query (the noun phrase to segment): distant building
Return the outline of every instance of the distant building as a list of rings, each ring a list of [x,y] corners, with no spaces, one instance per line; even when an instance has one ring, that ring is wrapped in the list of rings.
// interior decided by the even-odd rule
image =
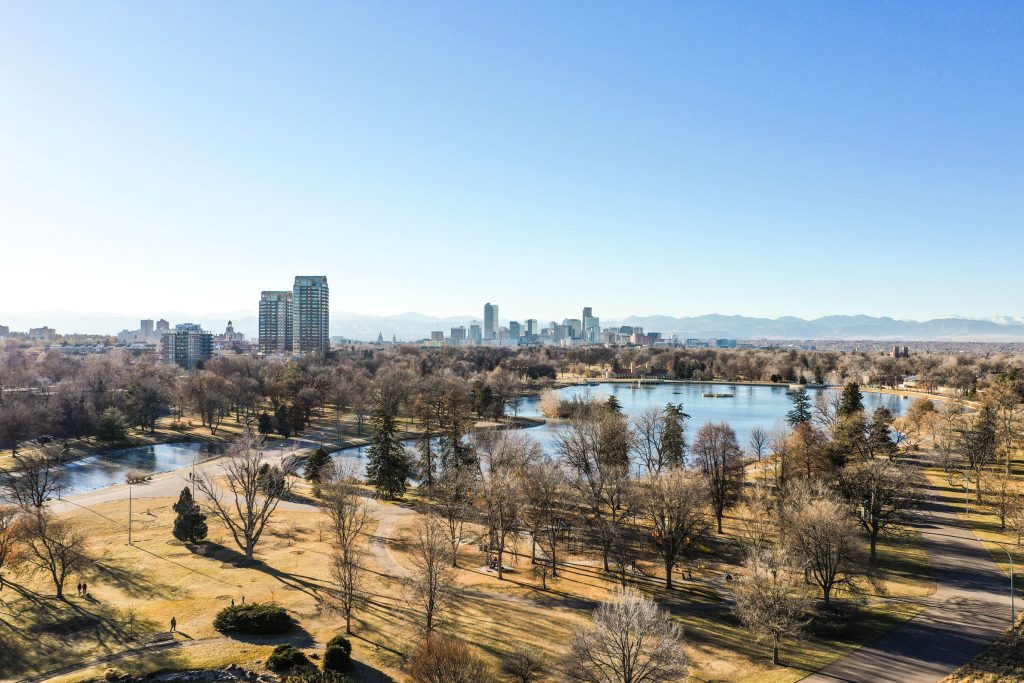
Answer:
[[[292,339],[292,348],[294,353],[299,354],[313,352],[322,354],[330,349],[329,333],[329,290],[326,276],[296,276],[293,288]]]
[[[483,339],[492,340],[497,338],[497,331],[499,314],[498,311],[498,305],[494,305],[487,303],[484,307],[484,316]]]
[[[473,344],[480,344],[482,341],[482,329],[479,323],[472,323],[469,327],[469,341]]]
[[[573,339],[581,339],[583,327],[581,319],[566,319],[562,321],[569,329],[569,336]]]
[[[155,337],[154,321],[151,319],[144,319],[140,321],[140,330],[143,340],[149,340]]]
[[[514,341],[520,339],[522,332],[520,324],[518,321],[510,321],[508,327],[508,335],[509,339]]]
[[[198,363],[207,361],[211,358],[213,350],[212,334],[202,330],[198,324],[190,323],[183,323],[175,326],[174,330],[164,334],[162,341],[162,357],[165,362],[175,364],[183,368],[190,369],[195,368]]]
[[[283,354],[291,352],[293,327],[292,314],[292,301],[293,293],[288,291],[262,291],[259,306],[259,322],[258,345],[259,352],[265,354]]]
[[[723,349],[728,349],[737,348],[737,339],[715,339],[715,347]]]
[[[432,331],[429,339],[433,342],[444,342],[444,336],[443,331]]]
[[[535,336],[539,334],[539,328],[537,319],[527,319],[526,322],[526,334],[530,336]]]
[[[450,331],[450,340],[453,344],[458,345],[465,343],[467,336],[467,332],[465,326],[459,326],[455,327],[452,327]]]
[[[4,325],[0,325],[0,337],[6,337],[10,335],[10,330],[9,326]]]
[[[910,354],[908,346],[903,346],[902,349],[898,346],[894,346],[890,355],[894,358],[898,359],[901,358],[909,358]]]
[[[56,332],[53,328],[45,327],[34,328],[30,328],[28,335],[29,339],[36,340],[44,340],[48,341],[53,340],[56,336]]]

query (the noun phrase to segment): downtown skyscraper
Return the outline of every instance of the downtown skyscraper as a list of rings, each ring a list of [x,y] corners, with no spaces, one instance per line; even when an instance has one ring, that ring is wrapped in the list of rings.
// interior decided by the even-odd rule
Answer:
[[[292,322],[293,326],[292,337],[292,350],[294,354],[300,354],[313,352],[320,353],[326,352],[330,348],[329,329],[329,290],[326,276],[296,276],[292,292]]]
[[[498,324],[499,316],[499,308],[497,304],[486,303],[484,307],[484,318],[483,339],[488,340],[492,340],[497,339]]]

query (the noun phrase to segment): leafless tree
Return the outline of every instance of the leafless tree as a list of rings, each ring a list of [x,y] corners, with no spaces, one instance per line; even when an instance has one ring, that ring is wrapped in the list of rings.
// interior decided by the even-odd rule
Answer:
[[[550,565],[551,576],[557,576],[557,553],[560,539],[563,532],[564,517],[563,500],[565,484],[565,475],[559,463],[550,457],[544,457],[531,463],[524,469],[522,485],[526,501],[525,519],[530,531],[533,544],[540,547],[547,556],[545,566]],[[530,556],[536,560],[535,552]]]
[[[17,552],[18,544],[22,539],[24,531],[24,526],[22,522],[22,512],[17,506],[0,504],[0,574],[7,567],[17,562]],[[2,578],[0,578],[0,588],[2,588]]]
[[[742,492],[744,473],[742,458],[742,451],[736,439],[735,433],[727,423],[708,423],[702,426],[698,432],[692,450],[698,465],[706,480],[712,508],[716,519],[718,534],[723,533],[722,521],[725,508],[733,504]]]
[[[524,646],[519,646],[502,661],[502,671],[515,683],[537,683],[544,676],[547,669],[544,660],[536,649]]]
[[[578,634],[572,640],[566,674],[572,680],[587,683],[674,683],[686,679],[688,664],[683,648],[683,632],[667,613],[650,600],[630,588],[617,591],[594,612],[594,625]]]
[[[787,533],[786,540],[793,557],[805,565],[809,581],[821,590],[823,602],[829,606],[833,592],[840,587],[853,588],[852,578],[860,569],[860,557],[859,542],[853,524],[842,502],[832,495],[820,489],[809,493],[794,494],[787,497],[786,524]]]
[[[839,488],[849,503],[857,521],[868,535],[870,547],[870,560],[875,561],[877,541],[880,535],[900,533],[912,522],[922,501],[922,483],[920,477],[911,465],[891,460],[873,459],[847,466],[840,474]]]
[[[540,446],[531,438],[522,434],[503,433],[489,454],[489,461],[483,475],[479,498],[482,514],[488,533],[488,550],[496,554],[498,579],[503,580],[504,572],[503,561],[506,548],[520,537],[524,525],[525,507],[524,494],[521,486],[522,474],[528,463],[540,456]]]
[[[0,486],[11,500],[27,510],[31,509],[38,510],[49,500],[59,493],[67,484],[62,467],[60,450],[48,447],[41,451],[21,456],[18,460],[16,469],[0,471]]]
[[[619,537],[623,518],[628,514],[632,496],[632,482],[629,470],[629,464],[601,447],[601,430],[595,422],[576,420],[556,437],[556,449],[570,473],[569,483],[574,492],[577,506],[594,540],[601,552],[605,571],[611,571],[610,558],[613,545]]]
[[[1003,472],[991,475],[987,480],[985,496],[986,506],[996,515],[1000,522],[1000,528],[1005,529],[1007,525],[1007,520],[1012,518],[1016,510],[1024,504],[1024,491],[1019,480],[1012,475],[1008,475]]]
[[[71,574],[83,571],[90,566],[91,560],[86,551],[86,535],[74,527],[70,522],[56,517],[44,510],[39,510],[28,514],[25,523],[24,541],[27,552],[27,560],[32,569],[47,574],[54,583],[57,598],[64,599],[63,585]]]
[[[450,544],[452,567],[458,567],[458,550],[466,537],[464,525],[472,510],[474,498],[477,487],[477,473],[467,468],[451,468],[442,474],[436,481],[434,489],[435,509],[445,523],[446,535]]]
[[[407,666],[407,672],[413,683],[492,683],[496,677],[485,661],[471,651],[463,641],[437,634],[432,634],[418,644],[411,654]]]
[[[11,401],[0,405],[0,448],[9,448],[16,457],[18,449],[22,442],[35,435],[38,429],[38,414],[25,404]]]
[[[414,526],[410,552],[410,561],[413,566],[412,575],[407,581],[410,600],[422,614],[421,629],[429,637],[454,605],[457,595],[454,590],[455,572],[450,558],[451,548],[444,521],[431,512],[420,517]]]
[[[751,454],[756,457],[757,461],[760,462],[762,458],[766,453],[771,440],[771,436],[768,430],[759,426],[755,426],[750,430],[748,442]]]
[[[783,640],[797,639],[801,636],[806,620],[804,616],[809,605],[803,590],[802,573],[797,563],[784,548],[764,546],[749,553],[744,565],[744,571],[733,586],[735,598],[735,612],[743,624],[760,640],[771,642],[773,664],[780,665],[779,652]]]
[[[742,543],[752,552],[767,548],[781,531],[779,523],[778,502],[769,484],[764,481],[758,481],[746,491],[738,510],[738,535]]]
[[[197,476],[196,485],[207,497],[212,507],[212,511],[227,527],[238,547],[244,552],[246,562],[252,562],[254,550],[282,498],[291,491],[292,482],[282,469],[269,463],[263,451],[261,439],[250,431],[246,431],[230,447],[223,462],[224,476],[227,488],[226,493],[209,473]]]
[[[366,553],[364,537],[367,529],[374,520],[372,513],[357,489],[355,477],[351,465],[339,463],[335,466],[329,481],[324,490],[323,500],[325,509],[329,517],[333,540],[332,575],[338,586],[339,605],[344,616],[346,633],[351,634],[351,619],[356,608],[364,599],[363,583],[364,563]]]
[[[704,483],[691,473],[675,467],[654,475],[642,482],[638,506],[641,512],[653,526],[651,541],[663,562],[665,570],[665,587],[670,591],[673,587],[673,570],[680,559],[692,553],[709,531]]]
[[[665,421],[662,418],[662,413],[656,408],[652,407],[646,409],[633,418],[633,428],[636,435],[636,451],[640,461],[649,473],[659,472],[667,465],[663,443]]]

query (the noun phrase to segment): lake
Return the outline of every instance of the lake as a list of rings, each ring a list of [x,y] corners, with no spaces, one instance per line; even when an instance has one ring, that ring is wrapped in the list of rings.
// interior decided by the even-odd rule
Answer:
[[[558,390],[565,396],[588,395],[601,399],[614,395],[627,415],[636,415],[648,408],[662,409],[669,403],[682,403],[684,412],[691,416],[686,425],[687,442],[691,444],[697,431],[704,423],[727,421],[733,428],[742,447],[747,447],[750,430],[758,425],[770,431],[783,422],[792,405],[791,398],[785,386],[766,386],[719,384],[679,384],[673,383],[634,385],[623,383],[600,383],[594,386],[575,386]],[[911,400],[899,395],[863,392],[863,402],[868,415],[879,406],[885,406],[896,416],[900,416]],[[559,430],[566,424],[560,421],[550,421],[545,425],[525,430],[546,448],[551,448]],[[360,473],[364,472],[368,446],[338,452],[334,457],[353,461]],[[528,396],[520,399],[518,415],[528,417],[540,417],[538,396]],[[704,398],[703,393],[734,394],[728,398]],[[835,389],[809,389],[813,401],[818,394]]]
[[[68,486],[62,494],[68,496],[95,490],[124,482],[126,473],[133,470],[148,474],[153,474],[175,470],[192,464],[194,459],[198,464],[208,457],[224,452],[220,444],[194,442],[190,443],[166,443],[112,450],[103,452],[70,462],[65,465]]]

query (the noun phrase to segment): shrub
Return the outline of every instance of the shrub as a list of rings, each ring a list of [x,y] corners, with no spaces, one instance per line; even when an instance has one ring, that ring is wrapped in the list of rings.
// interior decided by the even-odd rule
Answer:
[[[330,640],[327,644],[324,656],[323,665],[324,671],[343,672],[351,668],[351,642],[342,635],[337,635]]]
[[[276,647],[266,661],[267,667],[275,671],[283,671],[302,666],[309,666],[310,662],[305,653],[291,645],[287,644],[281,644]]]
[[[294,622],[291,616],[280,606],[271,604],[251,603],[223,608],[215,618],[213,624],[218,631],[229,633],[262,634],[277,634],[286,632],[293,626]]]
[[[465,643],[456,639],[438,635],[431,635],[428,639],[420,641],[410,656],[407,667],[410,678],[414,683],[490,683],[496,679],[495,674],[483,660],[471,651]]]

